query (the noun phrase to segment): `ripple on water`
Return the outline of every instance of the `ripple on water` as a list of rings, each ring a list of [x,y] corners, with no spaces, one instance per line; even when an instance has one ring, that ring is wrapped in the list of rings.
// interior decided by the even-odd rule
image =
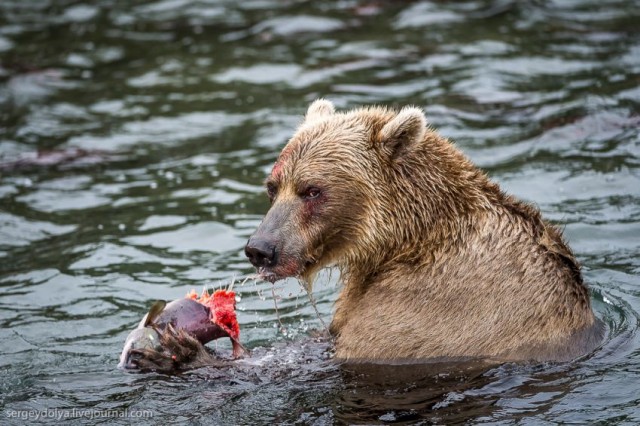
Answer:
[[[227,83],[233,81],[241,81],[253,84],[268,84],[290,82],[294,80],[302,74],[302,68],[294,64],[258,64],[245,68],[234,67],[229,69],[217,76],[214,76],[213,79],[221,83]]]
[[[193,263],[186,259],[182,259],[163,257],[157,256],[136,248],[109,243],[102,243],[96,246],[81,246],[74,250],[77,253],[84,253],[83,257],[67,266],[71,270],[81,270],[90,269],[95,270],[115,265],[132,264],[143,264],[148,263],[162,265],[190,265]]]
[[[323,2],[150,0],[138,5],[119,1],[109,5],[5,0],[0,2],[0,162],[35,158],[38,151],[73,147],[109,153],[89,164],[39,166],[0,170],[0,403],[3,409],[88,408],[151,409],[160,421],[229,424],[347,423],[527,424],[640,422],[636,395],[640,393],[640,273],[639,112],[640,38],[637,7],[625,0],[418,2]],[[338,366],[326,362],[325,345],[304,337],[322,325],[298,280],[269,283],[239,280],[254,272],[241,249],[269,207],[261,184],[285,142],[299,124],[309,100],[328,96],[340,109],[370,103],[423,106],[430,124],[452,139],[509,192],[539,205],[545,216],[561,226],[582,264],[595,312],[608,328],[601,348],[573,363],[488,366],[464,362],[409,366]],[[203,369],[181,375],[125,375],[115,368],[124,339],[156,299],[173,300],[193,289],[226,287],[235,275],[242,340],[256,355],[240,369]],[[313,290],[321,316],[328,322],[340,287],[337,271],[322,273]],[[228,342],[218,342],[223,354]]]
[[[42,221],[29,220],[18,216],[0,212],[0,247],[5,246],[25,246],[30,244],[30,242],[41,240],[54,236],[67,234],[75,230],[78,227],[74,225],[57,225],[53,223]]]
[[[305,15],[295,15],[293,16],[280,16],[264,20],[250,29],[254,33],[259,33],[267,31],[278,36],[292,36],[301,33],[320,33],[336,31],[342,29],[345,25],[343,21],[326,17]]]
[[[35,210],[49,213],[72,210],[84,210],[107,205],[111,201],[110,197],[98,194],[91,189],[70,191],[60,191],[40,189],[16,198],[16,200],[25,203]]]
[[[143,121],[131,121],[124,124],[120,132],[107,136],[95,136],[89,135],[72,137],[69,141],[69,145],[85,149],[103,149],[107,147],[111,150],[129,148],[135,145],[144,144],[177,144],[183,141],[217,134],[229,127],[236,126],[242,121],[241,116],[220,112],[194,112],[175,117],[157,117]]]
[[[173,215],[153,215],[146,218],[144,222],[138,229],[140,231],[146,231],[161,228],[178,226],[183,224],[187,222],[187,218],[181,216]]]
[[[222,252],[234,250],[238,250],[243,247],[246,242],[244,238],[237,236],[233,228],[221,223],[213,222],[201,222],[196,224],[185,226],[173,231],[167,231],[138,236],[122,238],[122,241],[135,245],[166,249],[170,252],[177,253],[181,253],[193,251],[205,251]]]
[[[460,14],[450,10],[443,10],[446,6],[443,4],[435,4],[432,2],[421,2],[413,5],[402,11],[397,17],[393,26],[398,29],[413,28],[423,28],[456,23],[464,20],[464,17]]]

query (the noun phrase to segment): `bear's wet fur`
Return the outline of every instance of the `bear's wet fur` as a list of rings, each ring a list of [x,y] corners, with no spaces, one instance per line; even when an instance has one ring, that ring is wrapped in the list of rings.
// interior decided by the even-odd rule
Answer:
[[[442,357],[479,357],[497,360],[568,360],[592,351],[602,339],[602,325],[592,312],[588,290],[583,282],[579,264],[557,228],[543,220],[538,209],[505,193],[446,139],[427,126],[425,115],[421,109],[410,106],[398,111],[380,107],[369,107],[338,113],[331,102],[320,99],[311,104],[302,124],[283,150],[266,182],[272,206],[247,245],[247,253],[263,277],[271,281],[294,276],[311,283],[319,269],[335,264],[340,270],[343,284],[330,329],[336,338],[336,357],[349,361],[419,359]]]

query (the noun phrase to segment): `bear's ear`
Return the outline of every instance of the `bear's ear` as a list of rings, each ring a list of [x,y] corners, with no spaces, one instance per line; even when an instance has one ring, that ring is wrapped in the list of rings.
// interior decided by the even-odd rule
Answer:
[[[378,137],[380,142],[387,152],[392,157],[397,157],[402,150],[409,147],[412,143],[419,142],[425,136],[427,122],[424,113],[420,108],[414,107],[405,107],[399,112],[397,116],[385,125],[381,130]]]
[[[335,108],[332,102],[324,99],[317,99],[310,105],[305,116],[305,121],[313,121],[325,117],[329,116],[335,112]]]

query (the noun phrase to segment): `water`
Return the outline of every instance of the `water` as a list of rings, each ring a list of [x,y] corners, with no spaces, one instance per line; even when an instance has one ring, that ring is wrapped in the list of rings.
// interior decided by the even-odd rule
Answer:
[[[5,423],[21,423],[8,414],[29,410],[150,410],[154,417],[145,422],[225,424],[438,423],[550,424],[561,423],[640,423],[640,157],[640,2],[615,0],[418,2],[352,1],[333,2],[176,0],[87,2],[2,0],[0,8],[0,397]],[[155,299],[174,300],[192,289],[219,287],[253,272],[241,249],[269,206],[260,184],[310,101],[325,95],[341,109],[371,103],[424,106],[429,120],[510,192],[537,204],[548,218],[561,225],[583,265],[597,315],[607,323],[608,335],[601,348],[575,363],[487,367],[471,364],[339,368],[327,361],[326,344],[311,341],[308,333],[322,325],[296,280],[276,284],[279,313],[274,310],[270,284],[249,282],[237,289],[242,341],[258,355],[262,363],[227,372],[200,370],[183,375],[125,374],[115,368],[124,339]],[[339,286],[336,272],[322,275],[314,291],[321,317],[328,322]],[[113,418],[75,419],[75,423],[126,422]]]

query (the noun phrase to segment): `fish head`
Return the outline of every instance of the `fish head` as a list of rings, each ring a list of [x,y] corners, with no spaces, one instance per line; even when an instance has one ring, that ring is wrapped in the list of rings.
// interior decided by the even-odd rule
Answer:
[[[154,350],[159,352],[163,350],[161,343],[160,335],[153,327],[144,327],[133,330],[128,336],[125,342],[124,348],[121,354],[118,366],[119,368],[128,369],[137,369],[136,358],[138,355],[133,351],[137,351],[147,349]]]

